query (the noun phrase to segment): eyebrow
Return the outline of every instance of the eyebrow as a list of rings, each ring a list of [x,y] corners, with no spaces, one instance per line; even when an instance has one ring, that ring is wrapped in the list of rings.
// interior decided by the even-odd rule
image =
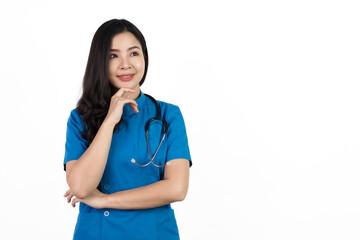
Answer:
[[[129,51],[135,49],[141,49],[137,46],[133,46],[127,49],[127,51]],[[111,51],[114,52],[112,51],[116,52],[120,52],[120,50],[118,49],[110,49],[110,51]]]

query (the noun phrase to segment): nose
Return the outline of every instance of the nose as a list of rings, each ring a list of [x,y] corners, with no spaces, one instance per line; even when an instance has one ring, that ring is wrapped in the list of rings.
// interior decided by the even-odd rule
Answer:
[[[119,69],[127,69],[131,68],[131,65],[128,58],[126,57],[121,57],[121,60],[118,66]]]

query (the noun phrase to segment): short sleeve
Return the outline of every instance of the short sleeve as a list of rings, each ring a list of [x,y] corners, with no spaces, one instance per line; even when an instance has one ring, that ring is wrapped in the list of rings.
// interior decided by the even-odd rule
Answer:
[[[190,168],[192,166],[192,162],[189,148],[187,135],[184,120],[179,107],[175,106],[175,107],[168,121],[167,145],[167,161],[180,158],[189,160],[190,164]]]
[[[74,108],[71,112],[67,122],[66,139],[65,145],[64,168],[65,172],[66,170],[66,165],[65,165],[67,162],[72,160],[76,160],[82,156],[82,155],[86,150],[88,145],[88,141],[81,136],[81,132],[85,133],[84,129],[82,125],[81,118],[82,118]]]

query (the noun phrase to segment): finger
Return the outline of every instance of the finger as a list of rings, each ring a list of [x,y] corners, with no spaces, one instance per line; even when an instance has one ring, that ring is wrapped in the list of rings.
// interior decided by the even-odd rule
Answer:
[[[64,195],[64,197],[67,197],[71,192],[71,190],[69,188]]]
[[[129,103],[129,104],[132,109],[132,110],[134,113],[138,113],[139,111],[137,107],[138,106],[131,103]]]
[[[135,90],[128,88],[120,88],[114,95],[114,96],[119,97],[120,97],[126,92],[135,92]]]
[[[127,99],[123,99],[122,101],[124,105],[127,104],[131,105],[130,106],[133,110],[133,112],[135,108],[137,111],[137,106],[138,106],[137,102],[135,100],[126,98]]]
[[[67,201],[69,204],[71,200],[74,195],[73,194],[69,194],[69,196],[67,197]]]
[[[128,98],[123,98],[119,97],[121,98],[116,98],[118,103],[119,103],[123,106],[126,104],[130,104],[130,103],[136,106],[138,105],[136,101],[132,99]]]
[[[139,112],[138,107],[138,105],[135,100],[129,99],[127,98],[123,101],[128,104],[129,104],[129,106],[133,109],[131,110],[135,113],[138,113]]]
[[[78,198],[74,198],[71,203],[72,206],[75,207],[77,202],[81,202],[80,201]]]

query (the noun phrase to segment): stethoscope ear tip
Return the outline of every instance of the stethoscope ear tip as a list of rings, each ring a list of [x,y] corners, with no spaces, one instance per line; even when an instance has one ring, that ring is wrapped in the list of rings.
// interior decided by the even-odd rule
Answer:
[[[136,163],[136,161],[134,158],[132,159],[131,160],[132,163]]]

